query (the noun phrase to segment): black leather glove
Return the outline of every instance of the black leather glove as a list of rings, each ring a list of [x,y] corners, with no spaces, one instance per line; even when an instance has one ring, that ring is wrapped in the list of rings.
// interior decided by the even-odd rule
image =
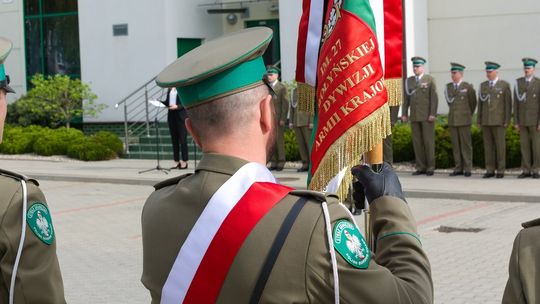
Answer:
[[[9,76],[7,75],[5,75],[5,79],[4,80],[0,80],[0,90],[2,90],[2,89],[6,91],[6,93],[15,93],[15,91],[9,86],[10,80]]]
[[[399,198],[406,201],[402,191],[401,185],[397,176],[391,166],[385,162],[377,172],[373,171],[370,166],[364,165],[360,165],[356,166],[351,169],[353,176],[358,180],[353,183],[353,197],[357,206],[364,206],[364,198],[367,198],[368,203],[372,203],[376,199],[383,196],[391,196]]]

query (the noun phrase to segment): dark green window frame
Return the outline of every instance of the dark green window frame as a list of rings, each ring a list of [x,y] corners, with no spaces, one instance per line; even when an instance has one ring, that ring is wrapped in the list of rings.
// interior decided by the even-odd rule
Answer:
[[[23,6],[24,12],[24,25],[25,49],[28,53],[28,48],[26,36],[28,35],[27,31],[26,20],[38,20],[39,24],[39,56],[40,60],[39,65],[39,69],[38,73],[46,75],[49,74],[45,72],[46,66],[45,59],[44,34],[44,21],[48,18],[62,17],[73,16],[78,16],[78,4],[76,11],[61,12],[53,13],[43,13],[43,1],[55,1],[53,0],[35,0],[38,4],[38,13],[28,14],[26,13],[27,2],[32,0],[24,0]],[[30,88],[30,81],[32,77],[35,73],[30,74],[28,68],[29,70],[28,56],[25,56],[26,78],[28,86]],[[64,74],[71,78],[76,79],[80,79],[81,75],[80,73]],[[79,70],[80,72],[80,60],[79,62]],[[80,56],[80,49],[79,51],[79,58]],[[78,1],[76,0],[69,0],[72,1]]]

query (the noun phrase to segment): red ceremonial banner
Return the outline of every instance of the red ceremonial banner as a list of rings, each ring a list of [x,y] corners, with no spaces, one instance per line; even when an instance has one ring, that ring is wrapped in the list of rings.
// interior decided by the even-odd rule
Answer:
[[[384,16],[385,60],[385,79],[398,78],[401,80],[402,74],[403,46],[403,21],[402,0],[384,0]]]
[[[320,53],[317,75],[318,82],[316,94],[317,100],[319,121],[313,143],[311,156],[312,164],[311,172],[315,180],[321,162],[333,144],[341,138],[353,127],[361,122],[385,104],[387,100],[387,93],[383,78],[383,73],[376,36],[369,26],[356,15],[341,8],[333,18],[328,17],[324,20],[331,20],[325,28],[331,32],[327,36]],[[360,154],[365,151],[348,151],[348,153]],[[344,159],[351,159],[346,155]],[[367,138],[362,140],[368,142]]]

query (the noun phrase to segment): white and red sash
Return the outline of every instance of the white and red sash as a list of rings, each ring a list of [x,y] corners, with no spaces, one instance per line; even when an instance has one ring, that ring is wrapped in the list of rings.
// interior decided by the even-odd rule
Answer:
[[[198,219],[181,248],[162,290],[161,304],[184,303],[214,303],[218,296],[226,276],[233,261],[244,241],[255,226],[273,206],[286,196],[293,189],[277,184],[274,177],[266,167],[257,163],[248,163],[241,168],[225,183],[214,194]]]

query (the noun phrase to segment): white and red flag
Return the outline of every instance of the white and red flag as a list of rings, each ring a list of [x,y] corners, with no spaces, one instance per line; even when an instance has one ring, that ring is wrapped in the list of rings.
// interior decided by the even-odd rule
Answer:
[[[376,34],[375,18],[369,0],[327,0],[320,6],[313,5],[313,0],[304,0],[303,13],[300,23],[299,36],[297,77],[303,70],[304,78],[297,78],[298,83],[310,79],[306,75],[314,72],[315,83],[315,100],[303,100],[299,95],[299,108],[314,108],[316,116],[316,123],[311,152],[311,179],[309,187],[316,190],[324,190],[331,180],[341,172],[341,178],[344,182],[338,182],[337,193],[344,198],[351,180],[350,171],[344,169],[360,163],[363,154],[380,145],[383,139],[390,134],[390,119],[387,101],[388,95],[384,80],[384,72],[379,51],[379,45]],[[318,46],[313,46],[306,42],[303,48],[303,37],[310,37],[310,27],[313,16],[320,16],[321,7],[324,12],[321,35]],[[317,67],[313,72],[306,63],[310,58],[306,57],[302,66],[301,53],[307,54],[310,47],[318,50]],[[314,106],[300,107],[305,102]]]

